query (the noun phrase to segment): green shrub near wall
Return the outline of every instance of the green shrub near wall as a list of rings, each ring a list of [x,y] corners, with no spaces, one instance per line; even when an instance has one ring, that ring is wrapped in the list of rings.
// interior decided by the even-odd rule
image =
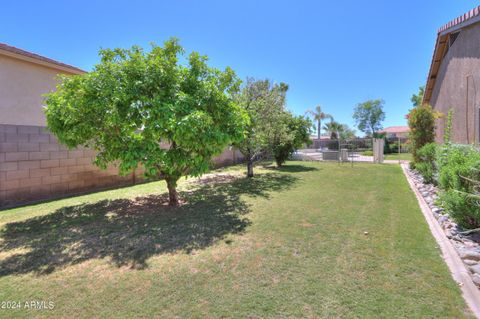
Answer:
[[[480,227],[480,209],[475,199],[471,198],[468,193],[460,192],[454,189],[450,189],[445,191],[441,193],[440,199],[443,207],[457,224],[464,228],[476,228]]]
[[[479,178],[478,170],[480,167],[480,153],[476,147],[468,145],[444,145],[438,152],[436,161],[438,168],[438,183],[441,188],[446,190],[450,189],[454,189],[462,191],[468,191],[472,186],[462,177],[473,178]]]
[[[409,134],[413,159],[412,166],[414,166],[421,161],[417,153],[420,148],[429,143],[434,142],[435,134],[435,121],[440,115],[432,109],[430,105],[423,105],[425,106],[416,107],[410,111],[407,117],[410,130],[410,134]]]
[[[425,182],[430,183],[435,183],[435,177],[437,173],[435,162],[436,158],[437,149],[437,145],[434,143],[428,143],[418,150],[417,153],[418,161],[415,166],[416,170],[423,176]]]
[[[436,163],[438,171],[438,184],[442,191],[440,194],[440,201],[445,209],[454,220],[461,226],[465,228],[475,228],[480,227],[480,208],[477,196],[476,181],[480,181],[480,152],[475,146],[467,145],[457,145],[445,144],[438,150],[437,154]]]

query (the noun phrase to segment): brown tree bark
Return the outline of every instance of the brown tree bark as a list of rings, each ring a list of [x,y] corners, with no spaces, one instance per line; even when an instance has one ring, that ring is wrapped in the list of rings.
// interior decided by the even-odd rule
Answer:
[[[179,198],[178,193],[176,188],[178,179],[170,177],[167,177],[166,179],[168,191],[169,193],[169,206],[178,207],[179,205]]]
[[[249,159],[247,161],[247,177],[249,177],[249,178],[254,176],[253,171],[253,161],[250,156]]]

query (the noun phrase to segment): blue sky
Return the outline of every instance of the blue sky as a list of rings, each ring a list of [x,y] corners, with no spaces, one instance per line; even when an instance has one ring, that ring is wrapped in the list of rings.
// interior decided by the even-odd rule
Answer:
[[[231,66],[241,78],[251,76],[289,83],[288,108],[299,115],[319,104],[340,122],[353,125],[352,114],[354,105],[367,99],[381,98],[385,100],[386,119],[384,126],[405,124],[404,116],[410,107],[410,96],[425,82],[433,50],[437,29],[443,24],[478,5],[477,1],[449,0],[423,1],[389,1],[383,0],[353,1],[258,1],[116,1],[9,1],[2,4],[2,18],[0,22],[0,41],[15,46],[89,70],[98,60],[98,49],[102,47],[127,47],[136,44],[147,47],[151,41],[160,44],[171,36],[177,36],[187,51],[195,50],[208,55],[212,65],[221,68]]]

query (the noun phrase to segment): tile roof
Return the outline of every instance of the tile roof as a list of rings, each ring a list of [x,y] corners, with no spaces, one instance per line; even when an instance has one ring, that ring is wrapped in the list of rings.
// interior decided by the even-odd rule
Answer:
[[[480,21],[480,6],[477,7],[458,17],[447,23],[438,29],[436,41],[432,57],[432,60],[427,78],[427,81],[424,94],[423,103],[429,104],[430,100],[435,84],[438,71],[447,46],[449,34],[460,29]]]
[[[57,61],[37,54],[30,52],[11,46],[4,43],[0,43],[0,52],[3,50],[14,54],[39,61],[69,70],[73,73],[86,73],[86,71],[76,67]]]
[[[410,128],[407,126],[390,126],[392,127],[388,127],[378,132],[385,133],[406,133],[410,131]]]
[[[456,26],[469,20],[475,17],[480,15],[480,6],[477,7],[458,17],[452,20],[444,25],[440,28],[439,27],[438,33],[444,32],[445,31]]]

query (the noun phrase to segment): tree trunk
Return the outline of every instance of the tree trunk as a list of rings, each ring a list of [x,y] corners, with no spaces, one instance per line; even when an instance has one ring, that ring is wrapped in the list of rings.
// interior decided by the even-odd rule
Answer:
[[[278,168],[281,168],[283,164],[282,160],[278,159],[276,159],[276,163]]]
[[[317,137],[319,141],[321,137],[321,119],[318,119],[317,125],[318,123],[317,135],[318,135]]]
[[[249,156],[248,160],[247,161],[247,177],[253,177],[254,173],[253,175],[253,159]]]
[[[169,206],[178,207],[179,205],[179,198],[178,193],[176,188],[178,179],[170,177],[167,177],[166,179],[168,191],[169,191]]]

